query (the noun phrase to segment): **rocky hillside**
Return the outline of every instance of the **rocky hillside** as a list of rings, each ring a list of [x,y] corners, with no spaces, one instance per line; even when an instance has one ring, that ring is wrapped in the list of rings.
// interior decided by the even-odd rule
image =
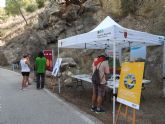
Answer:
[[[38,19],[36,23],[29,26],[25,26],[23,31],[17,36],[11,39],[7,37],[5,41],[5,46],[1,47],[2,54],[0,57],[4,58],[0,60],[6,60],[5,65],[6,63],[10,64],[14,61],[20,59],[23,53],[30,53],[34,56],[40,50],[46,48],[55,49],[55,55],[57,55],[57,43],[58,39],[60,39],[90,31],[91,30],[108,15],[114,19],[120,24],[125,27],[148,32],[161,35],[165,35],[165,0],[88,0],[82,5],[86,8],[80,11],[80,6],[73,4],[68,5],[66,9],[64,4],[59,4],[53,1],[52,1],[46,6],[44,11],[38,15]],[[161,78],[162,58],[162,47],[148,48],[147,56],[146,65],[145,77],[152,80],[154,87],[156,82],[161,82]],[[84,70],[81,71],[86,71],[90,72],[89,68],[91,64],[92,59],[97,51],[87,51],[65,50],[61,50],[61,56],[66,57],[71,56]],[[161,85],[156,86],[160,89]],[[149,70],[152,68],[153,71]],[[157,56],[155,59],[155,55]]]

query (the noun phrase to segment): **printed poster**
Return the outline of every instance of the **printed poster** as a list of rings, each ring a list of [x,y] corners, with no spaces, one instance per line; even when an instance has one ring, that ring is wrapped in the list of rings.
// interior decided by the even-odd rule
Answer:
[[[128,106],[139,110],[140,102],[141,93],[142,85],[143,76],[144,68],[144,62],[125,62],[127,63],[123,63],[122,65],[119,83],[118,93],[117,97],[117,101]]]
[[[51,50],[43,50],[44,55],[46,59],[46,69],[50,71],[52,71],[53,67],[53,60],[52,62],[53,58],[53,51]]]
[[[62,58],[57,58],[56,62],[53,68],[52,74],[53,76],[57,76],[58,71],[59,71],[62,60]]]

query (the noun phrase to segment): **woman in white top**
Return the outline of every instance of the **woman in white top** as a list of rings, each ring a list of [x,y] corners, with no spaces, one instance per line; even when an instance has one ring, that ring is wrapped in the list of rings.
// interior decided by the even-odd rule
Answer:
[[[30,67],[29,69],[30,64],[27,57],[29,56],[25,55],[24,55],[22,59],[20,61],[21,68],[21,72],[23,77],[22,82],[22,89],[21,87],[22,91],[26,86],[26,82],[27,83],[30,72]]]

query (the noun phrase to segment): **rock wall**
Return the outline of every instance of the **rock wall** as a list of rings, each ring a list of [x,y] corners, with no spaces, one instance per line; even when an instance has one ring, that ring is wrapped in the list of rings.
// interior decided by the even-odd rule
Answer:
[[[152,91],[157,91],[158,89],[162,89],[163,85],[162,83],[163,69],[163,46],[151,46],[153,47],[148,47],[147,50],[147,57],[145,65],[145,72],[144,76],[145,78],[150,80],[152,81],[150,85],[152,85],[149,87],[152,87]]]
[[[8,65],[8,62],[6,58],[3,53],[4,52],[0,52],[0,59],[1,57],[0,62],[0,66],[4,66]]]
[[[102,2],[102,7],[107,13],[111,13],[116,16],[121,16],[122,14],[122,9],[121,0],[101,0]]]

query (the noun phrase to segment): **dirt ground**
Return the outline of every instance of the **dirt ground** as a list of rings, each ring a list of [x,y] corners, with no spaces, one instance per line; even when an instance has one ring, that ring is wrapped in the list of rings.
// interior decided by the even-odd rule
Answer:
[[[46,77],[46,88],[47,88],[54,93],[63,99],[75,105],[81,110],[85,112],[94,116],[100,120],[105,124],[112,124],[112,98],[110,95],[110,89],[107,89],[107,91],[104,103],[104,107],[106,111],[105,113],[97,114],[93,112],[90,111],[91,102],[92,90],[92,84],[91,84],[87,82],[83,82],[83,87],[79,86],[77,86],[74,82],[67,85],[62,85],[60,95],[58,92],[58,85],[56,84],[54,92],[53,92],[51,87],[50,86],[50,77]],[[148,84],[142,92],[142,94],[144,98],[141,98],[141,100],[140,109],[136,111],[136,124],[165,124],[165,98],[161,97],[162,95],[161,89],[157,89],[157,92],[155,92],[156,90],[153,91],[150,84]],[[131,118],[126,120],[122,114],[121,115],[120,117],[119,115],[118,124],[132,124]],[[128,110],[128,117],[132,118],[132,110],[130,107]],[[116,102],[116,114],[119,105],[120,104]],[[125,110],[125,106],[122,106],[122,111],[124,112]],[[3,68],[10,69],[11,71],[11,67],[5,67]],[[31,72],[31,78],[34,78],[34,76]],[[15,71],[20,72],[19,70],[15,70]]]
[[[77,88],[76,83],[72,83],[64,86],[62,84],[61,92],[59,95],[58,90],[58,85],[56,85],[54,93],[57,94],[62,98],[71,103],[75,105],[80,109],[85,112],[94,116],[100,120],[105,124],[112,124],[112,103],[112,98],[110,95],[110,89],[107,89],[107,92],[104,103],[104,107],[106,111],[105,113],[97,114],[93,112],[90,111],[91,100],[92,92],[92,86],[91,84],[87,82],[83,82],[83,84],[84,88],[80,86],[78,87]],[[139,124],[165,124],[165,98],[161,97],[162,94],[161,93],[159,89],[158,88],[158,92],[152,92],[152,90],[150,88],[150,84],[148,84],[145,89],[145,90],[142,91],[142,94],[144,98],[141,98],[141,100],[140,109],[136,111],[136,123]],[[128,118],[130,117],[131,119],[129,119],[126,120],[123,115],[119,116],[118,124],[131,124],[132,122],[132,109],[130,107],[128,110]],[[116,102],[116,114],[119,105],[120,104]],[[48,84],[50,83],[50,79],[48,77],[46,83]],[[125,111],[125,107],[124,105],[122,106],[123,110],[122,109],[123,113]],[[51,91],[53,90],[51,89],[50,89]]]

